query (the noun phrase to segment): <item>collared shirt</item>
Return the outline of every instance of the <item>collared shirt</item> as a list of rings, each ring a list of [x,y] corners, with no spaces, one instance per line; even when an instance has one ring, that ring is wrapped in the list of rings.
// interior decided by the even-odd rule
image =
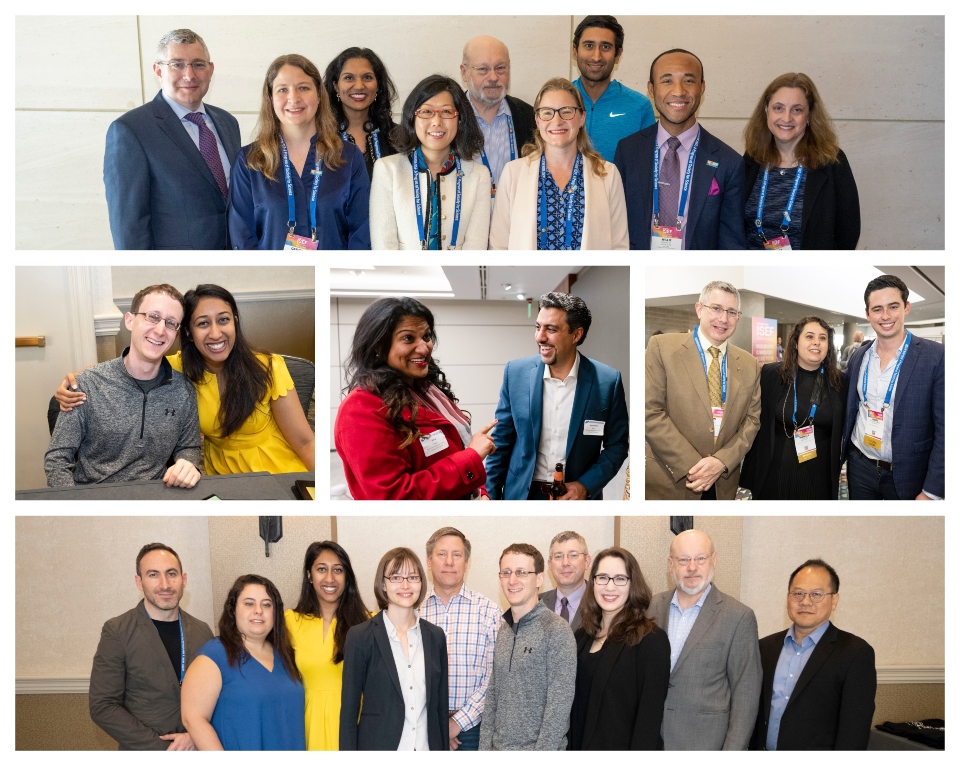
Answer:
[[[401,738],[397,750],[429,750],[428,737],[428,720],[426,708],[427,692],[425,674],[425,665],[421,633],[418,616],[414,625],[407,630],[408,656],[404,651],[395,627],[389,619],[387,612],[383,610],[384,623],[398,673],[404,704],[405,717]]]
[[[707,595],[712,588],[712,584],[707,586],[696,603],[685,609],[680,608],[678,596],[679,589],[676,589],[670,603],[668,626],[668,636],[671,648],[670,667],[672,671],[682,651],[684,644],[693,628]]]
[[[539,445],[534,474],[534,482],[552,482],[556,464],[562,462],[565,466],[567,444],[580,362],[580,355],[577,351],[575,363],[570,372],[563,381],[551,376],[551,365],[544,365],[543,380],[542,417]]]
[[[595,149],[608,162],[613,162],[618,143],[624,138],[655,123],[655,116],[650,100],[645,94],[633,90],[613,78],[597,101],[593,102],[583,86],[581,76],[572,82],[580,91],[583,98],[586,114],[585,128]]]
[[[865,353],[865,357],[862,361],[856,383],[859,405],[853,436],[853,446],[869,458],[893,463],[894,457],[892,453],[892,435],[896,393],[899,381],[894,385],[889,407],[884,411],[881,450],[877,450],[864,444],[863,438],[867,431],[869,420],[867,408],[863,403],[862,394],[863,375],[869,366],[869,373],[867,397],[870,410],[881,410],[896,364],[896,360],[903,346],[903,342],[884,370],[880,370],[880,358],[878,350],[878,342],[875,341]]]
[[[509,127],[512,114],[505,96],[500,102],[498,110],[491,124],[481,116],[468,91],[467,96],[476,118],[484,139],[484,148],[492,173],[492,182],[497,184],[504,167],[510,160],[511,144],[511,138]],[[516,157],[520,156],[521,145],[517,141],[516,152]],[[474,159],[478,162],[482,162],[479,154]],[[516,134],[514,131],[514,142]]]
[[[695,122],[693,126],[676,137],[680,141],[681,145],[677,150],[679,160],[681,191],[677,202],[682,195],[682,186],[690,153],[699,131],[699,124]],[[657,135],[656,141],[660,149],[660,177],[663,178],[663,163],[668,149],[666,145],[672,135],[666,131],[661,122],[658,122]],[[694,167],[691,171],[690,188],[683,210],[678,212],[684,220],[682,231],[683,249],[686,249],[685,239],[688,226],[688,214],[696,169]],[[666,221],[661,218],[660,225],[675,226],[676,221]],[[651,229],[653,225],[653,220],[651,216]]]
[[[708,376],[708,372],[713,358],[709,351],[710,347],[715,345],[705,334],[701,326],[698,326],[696,331],[698,335],[707,365],[707,371],[705,371],[705,376]],[[717,359],[718,364],[722,365],[725,356],[727,351],[727,341],[717,346],[721,352]],[[710,412],[712,418],[712,409],[708,408],[708,412]]]
[[[163,93],[163,98],[175,113],[194,144],[199,150],[200,134],[199,127],[185,117],[190,111],[173,100]],[[218,151],[225,175],[226,181],[229,187],[231,167],[225,149],[212,119],[205,111],[202,101],[196,112],[201,114],[205,123],[216,139]]]
[[[569,595],[562,594],[559,589],[557,590],[554,611],[559,616],[563,608],[561,599],[566,597],[569,617],[567,618],[568,623],[572,624],[586,589],[586,583],[584,580],[574,592]]]
[[[498,606],[488,598],[461,585],[460,593],[454,595],[446,606],[432,588],[419,610],[421,618],[441,628],[446,635],[449,671],[449,709],[456,712],[453,717],[462,732],[480,725],[486,693],[492,667],[497,633],[501,623],[501,614]]]
[[[830,624],[829,620],[807,636],[798,644],[795,638],[795,624],[788,629],[775,671],[766,743],[766,750],[776,750],[781,719],[798,680],[815,647],[823,636]]]

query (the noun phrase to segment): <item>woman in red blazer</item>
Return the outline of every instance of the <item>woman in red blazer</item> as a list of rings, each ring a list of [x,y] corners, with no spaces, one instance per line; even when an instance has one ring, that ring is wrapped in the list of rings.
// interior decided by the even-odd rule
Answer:
[[[485,490],[486,474],[482,460],[495,449],[490,433],[496,421],[471,436],[469,415],[456,407],[457,399],[432,354],[436,339],[432,312],[418,301],[407,297],[381,298],[369,306],[360,318],[346,364],[349,393],[338,409],[334,431],[336,449],[343,461],[346,480],[354,500],[402,499],[489,499]]]

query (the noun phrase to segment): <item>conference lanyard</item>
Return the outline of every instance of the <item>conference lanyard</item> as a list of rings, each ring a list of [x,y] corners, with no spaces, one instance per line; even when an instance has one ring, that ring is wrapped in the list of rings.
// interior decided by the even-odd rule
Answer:
[[[288,206],[288,220],[289,234],[293,235],[296,225],[296,204],[291,169],[287,147],[281,135],[280,139]],[[314,243],[317,239],[316,235],[317,221],[316,208],[319,185],[322,174],[320,152],[315,153],[315,167],[312,173],[314,177],[311,191],[309,207],[311,230],[311,239]]]
[[[420,171],[419,158],[420,153],[419,149],[413,152],[412,160],[415,208],[419,235],[422,250],[428,250],[428,237],[429,231],[425,232],[419,175]],[[459,156],[453,155],[456,169],[456,189],[454,215],[450,244],[447,249],[454,249],[456,245],[460,221],[462,200],[462,179],[463,175]],[[438,229],[443,228],[438,221]],[[427,173],[431,173],[428,168]],[[443,249],[441,244],[439,249]]]
[[[727,392],[727,357],[724,353],[721,368],[721,386],[722,404],[725,404]],[[706,374],[709,376],[708,366],[702,346],[699,337],[699,333],[695,330],[693,334],[696,346],[698,351]]]
[[[785,209],[781,226],[782,235],[786,236],[791,222],[791,214],[800,185],[803,173],[803,167],[799,164],[797,171],[786,209]],[[759,197],[757,213],[755,224],[761,238],[766,242],[767,238],[763,230],[762,219],[764,205],[768,184],[769,170],[765,169]]]
[[[180,662],[180,674],[179,679],[181,686],[185,675],[186,665],[185,657],[186,655],[185,648],[185,642],[182,621],[182,613],[181,614],[178,609],[178,619],[180,642],[180,649],[181,653]],[[149,612],[146,616],[150,617]],[[146,608],[144,605],[144,609],[146,612]]]
[[[564,219],[564,250],[572,250],[573,230],[573,219],[578,190],[583,181],[583,155],[578,151],[574,164],[572,176],[568,185],[569,190],[566,201]],[[541,155],[540,165],[539,216],[539,250],[547,250],[548,217],[547,204],[547,185],[552,179],[547,172],[545,155]],[[561,197],[565,192],[561,192]]]
[[[512,118],[509,114],[504,114],[507,120],[510,152],[510,161],[515,160],[517,151],[514,128]],[[496,184],[498,179],[494,177],[492,167],[486,153],[485,148],[481,148],[481,159],[491,176],[491,196],[495,196],[496,192]]]
[[[372,141],[373,147],[374,160],[379,160],[382,156],[382,154],[378,135],[381,129],[377,128],[368,134]],[[342,141],[356,144],[355,143],[345,128],[341,128],[341,137]]]
[[[890,403],[893,391],[903,362],[905,358],[911,341],[912,334],[908,329],[905,340],[897,359],[881,410],[882,411],[888,408]],[[869,370],[869,357],[864,367],[864,372],[862,382],[862,395],[863,403],[867,406],[867,393]]]
[[[822,384],[824,368],[821,364],[817,382],[811,397],[811,407],[809,415],[809,422],[812,423],[815,415],[816,410],[821,398]],[[797,424],[797,414],[798,404],[796,380],[796,375],[795,373],[793,384],[793,424],[796,431]]]
[[[700,133],[699,128],[688,158],[681,195],[679,199],[677,213],[677,228],[682,230],[683,220],[683,213],[685,209],[696,155],[698,148]],[[655,226],[660,226],[659,213],[659,186],[660,164],[660,150],[659,145],[655,140],[653,171],[653,211]]]

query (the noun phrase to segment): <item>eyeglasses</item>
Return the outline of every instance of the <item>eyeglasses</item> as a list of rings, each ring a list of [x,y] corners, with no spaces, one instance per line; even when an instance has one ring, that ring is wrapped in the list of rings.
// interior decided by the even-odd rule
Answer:
[[[560,114],[561,119],[568,121],[574,119],[578,112],[583,111],[582,107],[571,106],[568,106],[557,109],[542,107],[535,110],[536,115],[543,121],[551,121],[556,113]]]
[[[421,582],[421,578],[419,574],[404,576],[397,574],[384,577],[393,584],[400,584],[406,581],[412,584],[416,584]]]
[[[208,67],[210,62],[199,60],[188,62],[180,60],[165,61],[156,62],[161,65],[165,65],[178,72],[182,72],[189,67],[196,73],[203,73]]]
[[[810,591],[794,590],[788,592],[789,599],[797,603],[801,603],[808,595],[812,603],[817,604],[821,603],[824,598],[829,595],[833,595],[834,592]]]
[[[135,315],[143,315],[149,323],[155,325],[163,322],[167,328],[175,332],[180,328],[181,324],[169,319],[165,319],[157,313],[131,312]]]
[[[701,567],[705,565],[710,558],[706,556],[700,556],[695,558],[687,557],[674,558],[675,562],[682,567],[687,567],[691,562],[695,563],[697,567]]]
[[[495,71],[498,76],[502,77],[508,73],[510,69],[509,64],[502,64],[492,68],[488,66],[470,66],[469,68],[473,69],[483,77],[487,77],[491,71]]]
[[[537,573],[521,569],[515,570],[503,570],[498,573],[500,578],[505,580],[509,579],[512,575],[516,575],[516,577],[521,579]]]
[[[413,113],[420,118],[426,120],[432,119],[435,115],[439,115],[443,119],[452,119],[457,117],[459,113],[457,110],[447,108],[439,110],[436,110],[428,108],[420,108]]]
[[[561,563],[566,558],[572,563],[576,563],[581,558],[583,554],[576,551],[572,551],[567,553],[558,552],[551,557],[554,562]]]
[[[710,306],[700,306],[704,309],[708,310],[715,319],[725,313],[729,319],[736,320],[742,313],[738,310],[725,310],[722,306],[716,305]]]
[[[624,587],[629,582],[630,578],[625,575],[617,575],[612,577],[605,574],[597,574],[593,579],[596,584],[602,586],[606,586],[611,581],[613,581],[614,585],[618,587]]]

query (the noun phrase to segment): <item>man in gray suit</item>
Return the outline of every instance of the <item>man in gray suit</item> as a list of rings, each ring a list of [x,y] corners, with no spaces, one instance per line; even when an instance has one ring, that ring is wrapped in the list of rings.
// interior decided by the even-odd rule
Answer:
[[[711,585],[717,554],[710,536],[698,530],[687,530],[676,537],[671,545],[668,566],[677,588],[654,596],[648,612],[668,634],[671,646],[671,674],[662,727],[665,750],[747,750],[756,719],[762,678],[756,618],[752,610]]]
[[[208,625],[179,609],[187,579],[176,551],[161,543],[149,543],[137,555],[135,583],[145,597],[135,608],[104,623],[90,678],[89,705],[92,720],[119,743],[119,750],[195,750],[193,741],[182,725],[180,710],[180,685],[185,671],[205,642],[214,637]]]
[[[586,584],[584,575],[591,562],[586,543],[583,537],[575,531],[564,531],[554,537],[549,548],[548,566],[552,577],[558,588],[542,593],[541,600],[547,607],[566,620],[574,632],[581,627],[581,612],[580,607]]]

